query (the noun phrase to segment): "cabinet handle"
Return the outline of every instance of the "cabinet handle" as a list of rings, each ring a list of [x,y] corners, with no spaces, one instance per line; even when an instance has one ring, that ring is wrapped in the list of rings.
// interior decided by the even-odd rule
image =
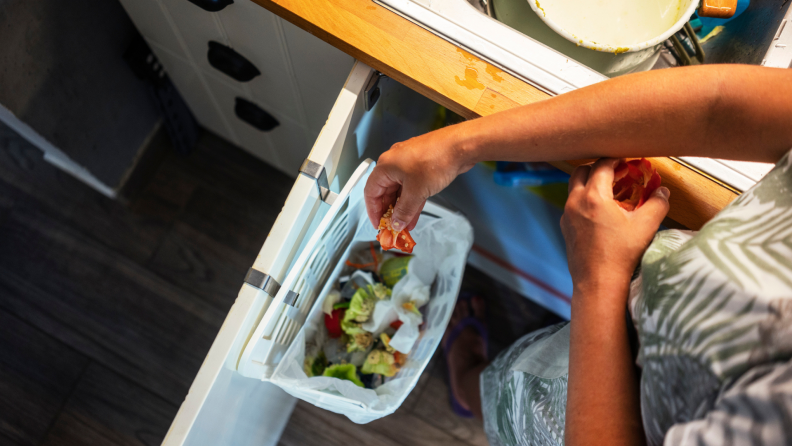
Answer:
[[[262,131],[270,131],[279,125],[279,123],[274,117],[257,105],[241,97],[237,97],[235,101],[235,113],[239,119]]]
[[[220,11],[230,4],[233,4],[233,0],[187,0],[208,12],[216,12]]]
[[[211,40],[208,44],[209,48],[207,56],[209,64],[213,67],[240,82],[247,82],[262,73],[249,61],[243,56],[231,48]]]

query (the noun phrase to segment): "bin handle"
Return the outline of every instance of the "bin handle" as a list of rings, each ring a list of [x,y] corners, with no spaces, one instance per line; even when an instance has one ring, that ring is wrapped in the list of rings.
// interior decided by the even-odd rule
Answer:
[[[375,162],[371,159],[366,159],[356,169],[314,232],[297,259],[293,264],[272,302],[255,329],[240,358],[240,364],[249,362],[263,339],[264,333],[268,332],[271,325],[277,323],[279,317],[283,312],[284,308],[294,304],[299,299],[299,295],[292,290],[305,267],[313,257],[314,249],[330,226],[348,199],[352,191],[365,176],[370,167]],[[291,316],[298,316],[293,312],[297,310],[291,310]],[[300,316],[296,320],[300,322]]]

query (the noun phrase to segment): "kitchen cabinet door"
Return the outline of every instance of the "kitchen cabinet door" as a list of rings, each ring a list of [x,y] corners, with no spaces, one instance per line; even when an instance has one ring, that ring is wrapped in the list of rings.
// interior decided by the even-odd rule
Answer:
[[[158,0],[120,0],[122,5],[135,24],[136,28],[150,44],[154,43],[176,54],[182,55],[183,49],[180,39],[177,35],[171,21],[168,19],[166,11],[162,8]]]
[[[186,0],[159,0],[166,12],[166,16],[178,32],[188,56],[201,70],[208,71],[216,70],[208,63],[207,54],[210,40],[228,46],[228,41],[222,29],[216,14],[208,12]]]

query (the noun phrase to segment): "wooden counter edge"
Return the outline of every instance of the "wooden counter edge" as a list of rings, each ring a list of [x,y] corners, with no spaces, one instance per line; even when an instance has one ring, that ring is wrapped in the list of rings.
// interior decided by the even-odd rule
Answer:
[[[396,58],[386,62],[386,57],[377,57],[361,49],[365,45],[352,27],[344,28],[344,23],[333,23],[336,34],[294,12],[299,9],[298,0],[252,0],[257,4],[377,70],[468,119],[474,118],[521,105],[518,101],[507,100],[497,109],[491,110],[473,105],[466,105],[428,86],[428,82],[406,74],[410,62]],[[695,170],[670,158],[653,158],[652,160],[663,180],[663,184],[671,190],[669,218],[687,228],[698,229],[739,195],[735,192]],[[395,14],[391,13],[395,21],[401,20],[418,29],[415,34],[428,46],[451,47],[456,48],[452,44]],[[370,0],[346,0],[352,9],[357,2],[356,16],[366,16],[365,7],[378,6]],[[584,160],[552,163],[557,167],[569,173]],[[525,89],[533,90],[530,94],[536,98],[538,90],[528,84],[523,84]],[[331,1],[321,3],[327,8],[341,8]],[[389,34],[383,30],[380,39],[387,39]],[[504,77],[512,78],[507,73],[503,73]]]

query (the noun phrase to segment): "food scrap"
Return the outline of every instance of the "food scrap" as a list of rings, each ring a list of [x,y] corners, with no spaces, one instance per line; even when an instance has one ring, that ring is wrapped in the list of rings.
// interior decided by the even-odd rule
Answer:
[[[654,191],[660,187],[661,183],[661,178],[648,159],[643,158],[619,163],[614,170],[613,193],[614,199],[618,205],[628,211],[632,211],[638,208],[646,202]]]
[[[321,376],[332,377],[350,381],[360,387],[364,387],[363,382],[357,377],[356,367],[352,364],[338,364],[327,367]]]
[[[344,318],[346,310],[343,308],[339,308],[337,309],[333,309],[330,315],[325,314],[325,318],[324,322],[329,334],[330,338],[339,338],[343,333],[342,327],[341,325]]]
[[[394,248],[394,247],[406,253],[412,253],[413,248],[416,244],[406,228],[400,231],[396,231],[392,226],[393,205],[390,205],[388,211],[381,217],[379,227],[379,233],[376,238],[380,243],[382,249],[387,250]]]
[[[308,377],[331,377],[351,381],[360,387],[375,388],[396,375],[407,362],[408,354],[399,351],[391,345],[391,339],[404,323],[398,319],[397,306],[410,313],[412,317],[422,323],[423,315],[420,309],[426,302],[413,294],[403,297],[410,300],[399,305],[392,301],[394,287],[407,273],[412,256],[398,257],[394,254],[375,250],[373,244],[352,251],[333,290],[329,291],[322,304],[325,331],[306,343],[306,351],[303,369]],[[386,283],[383,279],[384,272],[391,278]]]

